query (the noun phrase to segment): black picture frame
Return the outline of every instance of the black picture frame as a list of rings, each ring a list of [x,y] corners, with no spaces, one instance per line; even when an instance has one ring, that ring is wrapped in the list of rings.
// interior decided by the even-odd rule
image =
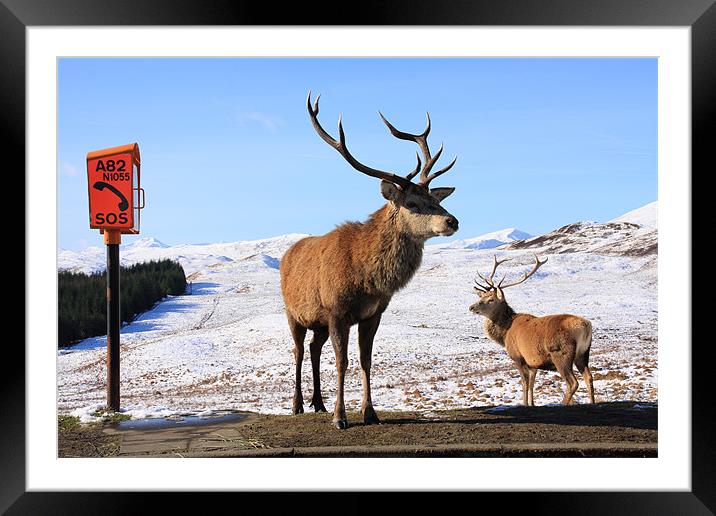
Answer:
[[[692,170],[705,174],[714,169],[708,129],[716,118],[716,0],[492,0],[359,2],[353,4],[279,3],[218,0],[195,2],[184,0],[117,0],[113,2],[76,0],[0,0],[0,111],[3,152],[19,158],[16,170],[25,170],[25,30],[31,26],[174,25],[469,25],[678,26],[691,27],[692,121]],[[690,327],[682,343],[669,343],[691,351],[692,363],[692,476],[691,492],[643,492],[479,493],[482,503],[503,503],[507,495],[513,508],[518,503],[537,513],[632,514],[713,514],[716,510],[716,489],[715,406],[705,382],[711,377],[708,356],[710,341],[693,347]],[[25,492],[25,352],[20,352],[3,367],[0,401],[4,424],[0,441],[0,510],[12,514],[106,514],[143,513],[147,497],[160,497],[164,511],[188,508],[189,493],[154,494],[138,493]],[[350,510],[366,506],[358,502],[359,492],[343,496],[341,504]],[[218,509],[226,496],[215,493],[195,494]],[[412,503],[424,505],[423,495],[413,494]],[[309,501],[317,495],[306,496],[296,493],[295,498]],[[329,507],[319,494],[324,510]],[[698,304],[690,302],[696,313]],[[692,182],[699,173],[691,173]],[[694,224],[700,219],[693,213]],[[694,269],[699,261],[692,258]],[[575,470],[574,474],[590,474]]]

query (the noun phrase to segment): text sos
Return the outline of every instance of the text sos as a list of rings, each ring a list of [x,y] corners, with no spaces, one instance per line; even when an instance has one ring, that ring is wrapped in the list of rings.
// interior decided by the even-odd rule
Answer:
[[[95,225],[100,226],[107,224],[107,225],[124,224],[128,224],[128,218],[127,213],[122,212],[118,214],[114,213],[107,213],[99,212],[95,214]]]

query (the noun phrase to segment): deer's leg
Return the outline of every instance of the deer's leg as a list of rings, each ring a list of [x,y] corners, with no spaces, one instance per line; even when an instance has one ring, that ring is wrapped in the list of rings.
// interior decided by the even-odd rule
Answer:
[[[593,386],[593,381],[591,373],[589,367],[585,364],[583,359],[581,360],[577,359],[575,362],[576,367],[582,375],[585,381],[590,399],[590,403],[595,403],[594,393]]]
[[[293,317],[287,314],[289,326],[295,344],[294,353],[296,364],[295,370],[296,376],[295,388],[293,400],[293,414],[303,413],[303,400],[301,386],[301,377],[302,365],[304,354],[304,342],[307,329],[299,324]]]
[[[565,395],[562,402],[564,404],[569,404],[572,402],[572,398],[578,387],[578,381],[573,371],[572,362],[571,360],[556,360],[552,359],[560,375],[566,383]]]
[[[514,360],[515,365],[520,373],[521,381],[523,388],[523,405],[528,406],[528,398],[529,376],[529,369],[525,363],[521,360]]]
[[[588,366],[585,366],[582,372],[587,387],[590,400],[590,403],[595,403],[595,400],[593,386],[593,381],[591,373]]]
[[[313,337],[310,343],[310,355],[312,364],[313,384],[313,394],[311,404],[316,412],[327,412],[322,399],[320,377],[320,360],[322,348],[328,337],[328,328],[323,328],[314,331]]]
[[[336,357],[337,379],[337,393],[333,417],[333,422],[336,427],[340,429],[346,429],[348,425],[344,401],[344,386],[345,374],[348,363],[348,353],[349,325],[339,319],[334,319],[329,324],[329,330],[330,336]]]
[[[371,396],[370,377],[370,372],[372,360],[372,350],[374,337],[380,323],[382,313],[378,313],[369,319],[361,322],[358,329],[360,358],[360,363],[362,370],[363,396],[362,405],[362,413],[365,425],[380,423],[373,407]]]
[[[537,369],[528,368],[528,403],[530,406],[534,406],[534,386],[537,373]]]

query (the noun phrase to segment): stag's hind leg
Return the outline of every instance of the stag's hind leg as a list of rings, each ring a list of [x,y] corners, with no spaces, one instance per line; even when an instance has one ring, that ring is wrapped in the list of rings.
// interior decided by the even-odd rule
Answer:
[[[523,387],[523,405],[528,407],[529,377],[529,368],[523,360],[519,359],[514,361],[515,365],[520,373],[521,382]]]
[[[579,372],[583,375],[587,387],[590,400],[590,403],[595,403],[595,399],[593,385],[593,379],[590,371],[588,366],[585,366],[583,370]]]
[[[562,403],[567,404],[573,403],[573,396],[578,388],[578,381],[573,371],[571,362],[559,364],[555,363],[557,370],[566,384],[565,394]]]
[[[528,371],[528,406],[534,406],[534,386],[537,373],[537,369],[530,368]]]
[[[595,403],[594,391],[593,386],[593,379],[589,367],[583,359],[581,361],[578,356],[575,364],[580,373],[583,377],[585,381],[590,399],[590,403]]]
[[[310,343],[310,353],[312,365],[313,383],[313,394],[311,404],[316,412],[327,412],[323,402],[321,391],[320,372],[320,361],[322,348],[329,336],[328,327],[323,327],[314,331],[313,337]]]
[[[293,401],[293,414],[299,414],[304,412],[303,405],[303,400],[301,386],[301,373],[304,354],[304,342],[307,329],[301,325],[289,314],[287,314],[288,323],[294,342],[294,355],[296,362],[295,371],[296,377]]]
[[[359,340],[360,362],[362,370],[363,391],[362,412],[364,423],[368,425],[381,423],[373,407],[371,395],[370,378],[370,372],[372,360],[372,350],[374,338],[381,320],[381,312],[372,317],[359,323],[358,334]]]
[[[589,343],[585,351],[577,352],[575,359],[575,364],[578,370],[583,377],[585,381],[590,399],[590,403],[595,403],[595,400],[593,386],[593,379],[588,365],[589,357],[589,346],[591,343],[591,335],[590,337]]]

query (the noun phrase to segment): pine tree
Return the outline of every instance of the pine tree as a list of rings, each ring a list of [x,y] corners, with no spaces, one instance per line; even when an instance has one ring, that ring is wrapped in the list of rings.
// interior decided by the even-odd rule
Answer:
[[[58,342],[61,347],[83,339],[106,334],[106,277],[104,273],[85,274],[61,271],[58,275]],[[121,282],[120,293],[122,321],[127,323],[168,295],[183,295],[186,290],[186,276],[180,264],[171,260],[161,260],[124,267],[120,271]]]

